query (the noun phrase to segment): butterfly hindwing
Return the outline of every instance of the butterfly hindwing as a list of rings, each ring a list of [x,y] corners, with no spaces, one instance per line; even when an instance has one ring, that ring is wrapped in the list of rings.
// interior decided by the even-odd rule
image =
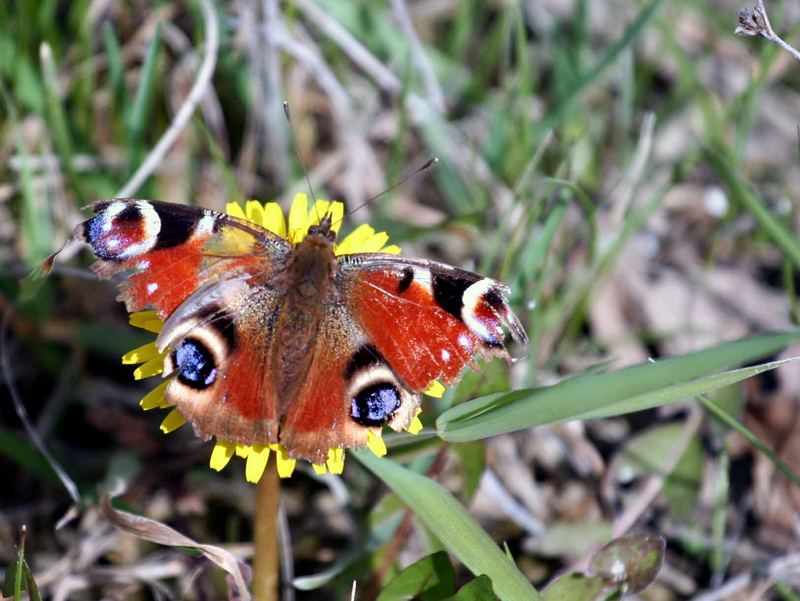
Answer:
[[[182,303],[166,322],[157,340],[158,349],[166,352],[164,376],[172,378],[166,390],[165,398],[168,404],[176,406],[180,412],[193,426],[198,436],[204,439],[214,436],[222,440],[247,444],[267,444],[278,442],[278,396],[269,373],[264,367],[274,351],[274,319],[281,296],[265,286],[254,286],[241,277],[212,284],[200,289]]]
[[[285,419],[281,427],[281,443],[294,454],[321,464],[330,448],[364,447],[367,443],[367,431],[371,429],[378,434],[385,425],[399,431],[408,427],[415,416],[419,403],[419,396],[413,393],[397,376],[384,358],[371,343],[355,317],[344,303],[332,303],[327,308],[318,333],[311,367],[296,398],[287,409]]]

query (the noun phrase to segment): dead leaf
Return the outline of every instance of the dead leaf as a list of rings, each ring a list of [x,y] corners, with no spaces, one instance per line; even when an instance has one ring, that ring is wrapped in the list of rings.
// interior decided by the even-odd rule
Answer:
[[[116,527],[139,538],[167,546],[179,546],[196,548],[201,551],[206,558],[220,567],[231,575],[235,588],[229,591],[229,598],[244,601],[250,601],[251,597],[247,585],[250,578],[249,569],[246,565],[238,560],[229,552],[217,546],[198,543],[192,539],[161,523],[148,518],[117,510],[112,507],[109,496],[104,494],[99,505],[105,517]]]

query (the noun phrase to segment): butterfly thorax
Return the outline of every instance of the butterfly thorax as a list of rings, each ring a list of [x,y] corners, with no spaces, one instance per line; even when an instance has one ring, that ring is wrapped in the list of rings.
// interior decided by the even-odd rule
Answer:
[[[311,230],[306,238],[296,245],[288,261],[285,279],[285,293],[275,326],[274,340],[281,342],[272,355],[271,372],[274,386],[282,405],[289,403],[296,397],[312,363],[315,344],[327,301],[335,295],[334,278],[335,263],[333,231],[320,225]]]

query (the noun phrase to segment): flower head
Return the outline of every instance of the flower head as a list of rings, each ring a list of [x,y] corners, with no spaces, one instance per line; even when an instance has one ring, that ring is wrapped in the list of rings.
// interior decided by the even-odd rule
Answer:
[[[318,200],[309,212],[306,194],[297,194],[294,199],[287,220],[278,204],[272,201],[264,204],[257,201],[248,201],[243,209],[238,203],[228,203],[226,210],[229,215],[251,221],[296,244],[303,240],[311,226],[319,224],[321,215],[330,215],[333,230],[338,233],[344,211],[342,203]],[[246,479],[250,482],[259,482],[271,453],[275,452],[277,471],[282,478],[291,476],[297,463],[281,444],[245,445],[217,439],[211,455],[210,467],[218,471],[224,468],[235,455],[246,460]],[[385,232],[377,232],[370,226],[364,223],[335,245],[334,251],[336,255],[367,252],[400,253],[400,248],[394,245],[387,246],[388,236]],[[125,354],[122,358],[123,364],[137,365],[133,375],[136,380],[160,375],[164,369],[164,360],[169,350],[160,352],[153,341]],[[180,412],[166,401],[165,392],[170,380],[165,380],[145,396],[139,404],[144,410],[159,409],[171,409],[161,424],[161,430],[166,434],[174,431],[187,422]],[[324,464],[311,464],[317,474],[341,474],[344,464],[344,448],[331,448]],[[157,334],[164,325],[154,310],[130,314],[131,325]],[[386,455],[386,446],[380,435],[368,429],[368,447],[378,456]],[[435,381],[425,393],[431,396],[441,396],[445,388]],[[416,416],[407,431],[417,434],[423,426]]]

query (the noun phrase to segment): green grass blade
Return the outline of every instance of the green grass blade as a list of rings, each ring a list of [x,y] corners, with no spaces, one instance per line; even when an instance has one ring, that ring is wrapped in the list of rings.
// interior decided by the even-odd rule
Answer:
[[[35,269],[53,250],[52,246],[53,240],[52,222],[47,204],[47,199],[44,195],[36,193],[33,182],[33,177],[29,163],[29,155],[26,144],[19,129],[19,122],[17,109],[12,97],[0,81],[0,97],[8,117],[8,122],[12,131],[18,155],[22,159],[19,171],[19,186],[21,194],[21,201],[20,222],[23,246],[23,255],[28,266]]]
[[[239,185],[237,181],[235,172],[231,167],[222,149],[205,123],[200,117],[196,116],[193,122],[199,131],[207,145],[209,153],[218,169],[220,174],[221,179],[226,191],[226,198],[228,202],[234,201],[242,203],[247,200],[244,193]]]
[[[41,597],[33,575],[33,573],[25,558],[25,548],[27,533],[27,527],[23,524],[19,531],[19,544],[17,550],[17,557],[15,563],[7,568],[4,581],[2,587],[2,596],[11,595],[10,599],[14,601],[41,601]],[[25,597],[21,596],[24,588],[27,594]]]
[[[62,101],[58,75],[51,48],[47,43],[42,43],[40,50],[40,60],[43,74],[44,88],[46,99],[46,109],[47,121],[53,136],[53,141],[61,162],[62,167],[72,189],[81,205],[86,201],[82,191],[82,185],[73,164],[73,147],[66,114]]]
[[[4,427],[0,427],[0,455],[8,461],[15,463],[22,468],[42,481],[51,484],[57,484],[58,480],[53,471],[37,449],[22,437],[14,434]]]
[[[770,238],[786,255],[793,263],[796,268],[800,268],[800,245],[793,234],[777,219],[773,216],[762,199],[745,182],[731,164],[719,153],[710,149],[704,149],[704,157],[725,183],[733,199],[744,207],[756,220]]]
[[[705,395],[698,395],[696,398],[708,412],[712,414],[726,425],[740,434],[754,447],[763,454],[781,471],[793,482],[795,486],[800,486],[800,476],[772,450],[752,432],[743,425],[733,416]]]
[[[379,458],[367,451],[352,453],[357,459],[384,482],[408,505],[423,524],[475,575],[485,574],[492,580],[496,594],[504,601],[527,601],[542,599],[525,577],[467,511],[449,492],[436,482],[388,460]]]
[[[15,567],[14,594],[14,601],[21,601],[22,595],[22,586],[24,571],[24,565],[25,561],[24,557],[25,547],[25,530],[24,525],[21,533],[17,559]]]
[[[577,376],[549,387],[526,389],[486,396],[456,406],[440,415],[437,421],[437,430],[440,437],[451,442],[470,441],[541,425],[579,419],[592,419],[645,409],[687,398],[737,382],[784,363],[780,361],[718,374],[718,371],[753,361],[781,350],[800,338],[800,331],[747,338],[676,357],[638,365],[608,373]]]
[[[799,358],[791,358],[739,369],[727,371],[721,373],[702,377],[686,382],[665,386],[661,388],[628,398],[605,407],[593,408],[576,417],[576,419],[595,419],[623,414],[655,407],[690,398],[695,395],[720,389],[781,366],[796,362]]]
[[[391,579],[381,592],[376,601],[404,601],[415,598],[426,599],[444,599],[451,596],[455,593],[455,573],[447,552],[440,551],[424,557],[402,571]]]
[[[122,56],[122,51],[114,30],[110,22],[106,22],[103,26],[102,31],[109,72],[109,83],[115,103],[124,97],[124,68]]]
[[[156,68],[160,44],[160,24],[158,24],[148,47],[144,63],[142,67],[139,83],[134,101],[126,123],[131,151],[129,156],[128,173],[132,173],[140,156],[142,133],[149,124],[150,102],[154,94],[156,82]]]
[[[554,107],[536,126],[537,132],[543,132],[554,127],[560,123],[564,116],[570,112],[583,94],[606,70],[609,66],[613,64],[622,52],[631,45],[636,38],[655,15],[663,0],[651,0],[639,13],[636,18],[628,27],[623,35],[587,73],[579,77],[569,94],[558,103]]]
[[[24,562],[25,569],[26,587],[30,601],[42,601],[42,599],[32,571],[27,561]]]

